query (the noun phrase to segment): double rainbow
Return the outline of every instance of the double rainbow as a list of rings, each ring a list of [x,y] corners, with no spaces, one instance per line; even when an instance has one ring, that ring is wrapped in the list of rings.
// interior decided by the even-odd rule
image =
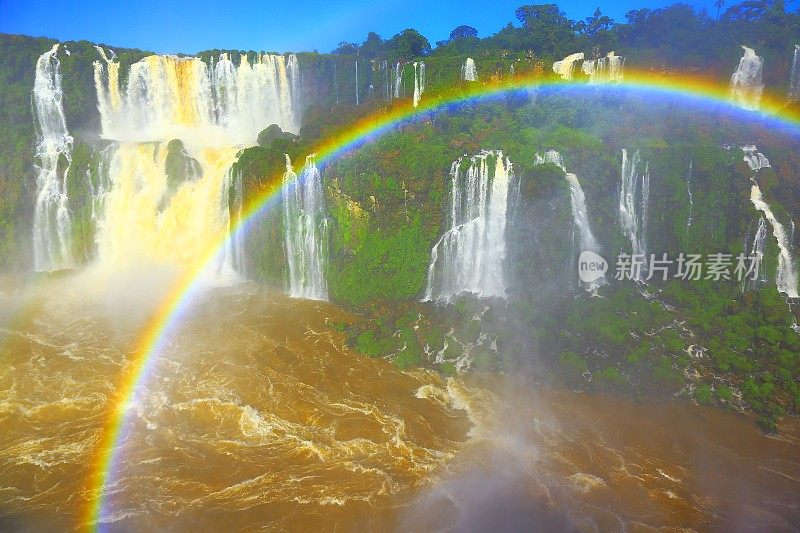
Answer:
[[[99,529],[102,525],[103,512],[106,502],[105,489],[113,474],[130,405],[135,401],[137,390],[145,381],[166,340],[188,310],[193,299],[202,287],[200,280],[205,271],[216,261],[223,250],[226,240],[239,232],[246,232],[249,222],[272,207],[280,196],[283,188],[283,176],[274,176],[263,191],[243,206],[242,215],[232,228],[230,233],[207,249],[201,261],[183,274],[154,313],[136,346],[133,363],[129,365],[118,386],[118,393],[113,401],[117,408],[112,410],[104,426],[104,433],[97,451],[90,482],[90,502],[81,521],[83,527]],[[563,87],[587,87],[585,81],[573,82],[535,77],[529,77],[508,82],[486,85],[476,82],[454,92],[425,98],[416,109],[410,105],[402,105],[364,117],[345,130],[323,141],[315,150],[318,162],[323,163],[371,139],[425,114],[448,106],[488,99],[514,91]],[[728,105],[728,87],[700,77],[670,73],[656,74],[649,72],[625,72],[625,81],[613,87],[687,98],[706,104]],[[800,130],[800,117],[797,112],[788,111],[785,101],[765,95],[758,112],[741,111],[755,118],[765,119],[796,132]]]

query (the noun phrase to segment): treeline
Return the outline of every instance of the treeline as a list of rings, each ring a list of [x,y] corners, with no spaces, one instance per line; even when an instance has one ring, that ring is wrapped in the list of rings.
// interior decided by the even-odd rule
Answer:
[[[626,14],[624,22],[618,22],[603,14],[599,8],[590,16],[582,20],[570,20],[556,4],[537,4],[521,6],[514,11],[515,19],[492,35],[480,39],[475,28],[464,25],[455,28],[448,39],[432,44],[416,30],[407,29],[386,41],[372,31],[362,44],[343,42],[332,53],[371,58],[381,57],[393,60],[407,60],[422,56],[471,55],[475,58],[500,51],[548,60],[555,60],[580,50],[591,56],[598,56],[612,50],[622,51],[630,64],[647,67],[714,70],[721,69],[729,73],[731,62],[741,56],[740,44],[752,47],[765,59],[765,77],[784,82],[795,45],[800,44],[800,12],[796,5],[791,10],[783,0],[747,0],[727,7],[725,0],[717,0],[715,14],[686,4],[678,3],[664,8],[631,10]]]

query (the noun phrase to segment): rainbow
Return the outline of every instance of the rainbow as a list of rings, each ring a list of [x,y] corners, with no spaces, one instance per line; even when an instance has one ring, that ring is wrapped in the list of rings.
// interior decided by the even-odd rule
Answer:
[[[81,520],[81,526],[90,529],[101,529],[105,503],[104,489],[111,480],[129,409],[136,400],[137,389],[146,381],[153,362],[161,351],[165,342],[187,312],[193,299],[202,289],[201,277],[220,255],[227,239],[231,236],[247,230],[249,222],[272,207],[280,196],[283,188],[283,177],[275,176],[261,193],[250,200],[242,211],[242,215],[232,226],[230,233],[204,251],[203,259],[183,274],[157,308],[136,345],[133,362],[123,374],[113,404],[117,407],[112,410],[104,426],[104,432],[93,463],[89,482],[90,500]],[[388,131],[426,114],[448,106],[480,101],[515,91],[564,87],[588,87],[585,80],[571,82],[538,76],[493,84],[472,83],[449,92],[433,96],[427,95],[415,109],[409,103],[363,117],[350,127],[319,144],[314,152],[319,163],[324,163]],[[626,72],[624,82],[613,86],[601,86],[604,91],[613,88],[650,92],[693,99],[705,104],[728,105],[728,87],[701,77],[670,73]],[[764,94],[759,112],[740,110],[752,118],[766,119],[777,126],[784,126],[795,132],[800,131],[800,113],[786,109],[785,100]]]

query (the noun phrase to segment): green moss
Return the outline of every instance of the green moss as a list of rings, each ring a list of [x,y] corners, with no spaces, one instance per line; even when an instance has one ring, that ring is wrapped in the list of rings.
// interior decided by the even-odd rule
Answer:
[[[695,389],[694,394],[695,398],[699,404],[710,404],[713,396],[713,392],[711,386],[707,384],[701,384]]]

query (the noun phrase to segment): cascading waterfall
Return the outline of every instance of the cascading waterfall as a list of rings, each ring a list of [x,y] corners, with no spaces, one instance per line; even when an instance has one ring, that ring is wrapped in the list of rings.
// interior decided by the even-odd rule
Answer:
[[[794,48],[789,84],[788,97],[790,101],[796,101],[800,100],[800,45],[795,45],[795,50]]]
[[[567,171],[562,157],[559,152],[551,150],[542,155],[536,154],[535,164],[552,163],[562,169],[569,184],[571,207],[574,225],[578,231],[579,241],[575,256],[584,251],[600,252],[600,247],[592,231],[587,209],[584,192],[576,175]],[[601,286],[607,283],[604,275],[592,282],[582,284],[588,292],[594,292]]]
[[[67,174],[71,160],[73,139],[68,132],[63,108],[60,63],[56,54],[60,45],[56,44],[37,59],[34,86],[32,93],[32,105],[38,128],[38,141],[35,148],[36,184],[37,188],[34,212],[34,268],[38,271],[49,271],[73,267],[71,226],[66,183]]]
[[[769,161],[763,153],[758,152],[756,145],[748,145],[741,148],[743,152],[743,158],[751,170],[755,172],[763,168],[767,168],[771,166]]]
[[[285,131],[298,132],[300,123],[299,69],[296,57],[266,54],[259,54],[252,65],[244,54],[237,67],[225,52],[211,66],[198,58],[181,58],[173,56],[149,56],[131,65],[124,90],[119,87],[119,64],[103,54],[103,60],[95,62],[95,81],[104,137],[127,142],[137,142],[178,138],[198,144],[254,144],[258,133],[269,124],[277,124]]]
[[[587,60],[583,62],[582,69],[583,73],[589,77],[589,84],[616,83],[620,83],[623,79],[623,70],[625,58],[617,55],[612,51],[604,57],[599,58],[595,60]],[[574,66],[570,66],[570,71],[574,70]],[[563,73],[556,70],[560,74],[563,78]],[[569,73],[570,78],[566,79],[571,79],[572,74]]]
[[[327,282],[324,271],[327,260],[327,220],[324,216],[324,195],[320,173],[316,165],[313,154],[307,157],[299,178],[293,169],[290,158],[286,154],[286,172],[284,176],[283,196],[284,216],[284,238],[288,268],[288,292],[293,297],[321,300],[326,300],[328,296]]]
[[[554,72],[560,76],[563,80],[572,80],[574,73],[576,62],[584,59],[584,53],[580,52],[569,55],[560,61],[554,62],[552,67]]]
[[[763,88],[762,79],[763,59],[755,54],[754,50],[743,45],[744,54],[731,78],[730,87],[730,98],[733,103],[746,109],[755,110],[759,108]]]
[[[622,149],[621,180],[619,196],[619,208],[620,222],[624,232],[629,239],[632,247],[632,255],[645,255],[647,251],[646,233],[647,229],[647,215],[649,200],[649,165],[645,161],[643,173],[638,171],[642,163],[638,149],[630,159],[626,149]],[[641,272],[634,272],[634,276],[640,276]]]
[[[763,198],[762,192],[756,180],[759,169],[770,167],[768,159],[753,146],[746,146],[742,148],[744,155],[744,160],[753,172],[750,200],[755,208],[760,211],[770,224],[779,249],[776,277],[776,286],[778,291],[785,294],[790,298],[798,298],[798,273],[797,266],[793,257],[791,240],[783,225],[774,214],[770,206]],[[763,243],[761,249],[763,254]]]
[[[477,72],[475,63],[472,57],[467,57],[462,67],[462,80],[472,82],[477,81]]]
[[[506,227],[510,184],[514,178],[512,164],[500,151],[484,151],[468,160],[469,165],[465,173],[461,171],[466,159],[461,158],[452,164],[450,174],[451,182],[450,227],[432,248],[424,301],[449,301],[459,294],[470,292],[483,297],[493,296],[505,297],[503,266],[506,253]],[[491,163],[494,163],[494,173],[490,175]]]
[[[217,279],[237,279],[245,274],[243,244],[239,235],[229,236],[232,223],[241,213],[243,201],[241,175],[231,169],[242,147],[255,143],[258,133],[271,124],[278,124],[283,130],[297,131],[300,122],[299,87],[299,69],[296,57],[265,54],[242,56],[237,66],[225,52],[208,64],[198,58],[180,58],[172,56],[149,56],[131,66],[124,86],[120,86],[120,66],[113,55],[98,47],[101,58],[93,66],[103,138],[114,141],[102,152],[97,186],[90,184],[93,197],[93,217],[96,221],[98,262],[101,267],[124,268],[136,261],[167,263],[179,268],[199,263],[220,240],[229,235],[215,273]]]
[[[103,212],[99,219],[98,236],[98,257],[102,266],[115,268],[124,267],[134,262],[155,262],[181,266],[198,264],[205,256],[229,231],[226,186],[229,170],[239,151],[238,147],[198,147],[186,146],[187,155],[197,162],[199,172],[179,184],[171,184],[167,162],[169,148],[166,142],[145,143],[115,143],[107,167],[108,175],[103,177],[111,185],[103,200]]]
[[[424,62],[413,62],[414,72],[414,85],[413,106],[417,107],[419,103],[421,96],[425,89],[425,71],[426,67]]]

